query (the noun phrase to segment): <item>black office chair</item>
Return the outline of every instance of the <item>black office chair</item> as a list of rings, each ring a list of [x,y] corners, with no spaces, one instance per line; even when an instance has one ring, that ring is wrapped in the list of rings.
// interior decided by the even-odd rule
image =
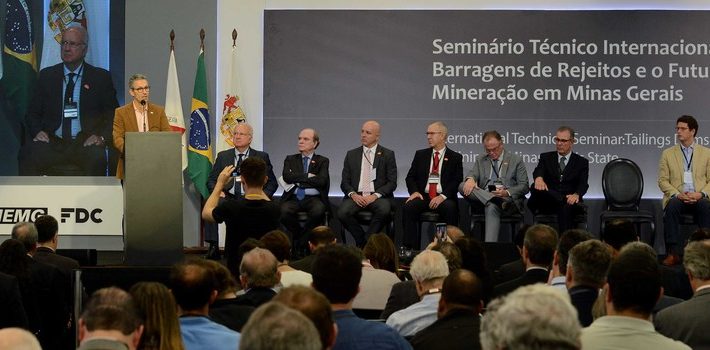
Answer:
[[[419,250],[421,242],[422,232],[422,224],[425,222],[429,222],[436,223],[441,222],[440,215],[435,211],[426,210],[421,213],[418,218],[417,223],[417,241],[416,239],[417,244],[414,248],[415,250]]]
[[[643,176],[640,169],[635,162],[628,159],[620,158],[611,161],[604,168],[602,176],[602,186],[607,208],[600,215],[600,238],[602,234],[603,236],[606,223],[614,219],[620,218],[628,220],[635,224],[637,233],[641,233],[641,225],[648,224],[651,230],[651,239],[649,243],[652,247],[655,240],[655,215],[649,211],[639,209],[640,200],[643,193],[644,185]]]
[[[479,238],[481,242],[485,241],[485,209],[482,211],[474,211],[474,206],[469,206],[469,213],[471,217],[470,232],[473,233],[476,226],[481,227],[481,234]],[[515,235],[518,229],[519,225],[524,222],[524,215],[521,211],[511,215],[503,212],[500,218],[501,226],[506,224],[510,225],[511,231],[511,235]],[[522,206],[525,208],[525,205]]]
[[[558,227],[558,221],[557,214],[543,214],[539,213],[534,215],[533,220],[534,224],[545,224],[554,227]],[[576,204],[581,208],[580,212],[574,215],[573,222],[578,229],[587,229],[587,206],[583,203]]]

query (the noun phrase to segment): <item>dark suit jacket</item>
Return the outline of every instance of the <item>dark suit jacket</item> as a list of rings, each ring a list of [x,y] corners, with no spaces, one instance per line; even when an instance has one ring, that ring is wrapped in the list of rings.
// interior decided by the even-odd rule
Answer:
[[[535,178],[542,177],[549,189],[554,190],[563,195],[577,193],[582,198],[588,189],[589,161],[585,158],[573,152],[571,153],[561,177],[559,169],[558,155],[556,151],[541,153],[538,164],[533,172],[533,184]]]
[[[83,67],[79,102],[81,133],[77,136],[77,140],[81,141],[93,134],[105,137],[106,144],[111,144],[113,114],[118,105],[116,94],[110,73],[104,69],[98,68],[84,62]],[[40,131],[44,131],[51,135],[60,127],[63,116],[63,101],[64,97],[62,93],[64,78],[63,63],[61,63],[41,70],[33,99],[29,107],[27,115],[27,122],[31,140]]]
[[[37,261],[50,265],[57,267],[61,271],[67,276],[70,277],[71,275],[71,271],[80,268],[79,263],[74,259],[57,254],[52,249],[44,247],[38,247],[33,257]]]
[[[525,273],[525,265],[522,259],[523,258],[510,262],[500,266],[495,272],[495,283],[500,284],[507,282],[519,277]]]
[[[694,349],[710,349],[710,332],[708,332],[708,324],[710,324],[710,312],[707,311],[710,304],[710,289],[705,289],[698,292],[689,300],[667,308],[657,313],[654,318],[654,324],[657,331],[666,336],[683,342]]]
[[[212,320],[229,328],[240,333],[242,328],[248,320],[255,308],[251,306],[239,305],[236,301],[236,299],[219,299],[209,306],[209,315]]]
[[[304,173],[302,155],[300,153],[287,156],[284,161],[284,165],[282,175],[285,182],[291,184],[298,184],[298,186],[305,188],[314,188],[320,191],[321,199],[326,206],[329,207],[328,193],[330,184],[329,173],[329,159],[323,156],[316,154],[313,155],[308,169],[309,173],[316,175],[311,177]],[[286,192],[282,195],[282,200],[285,201],[295,197],[296,185],[290,191]]]
[[[568,292],[570,296],[570,300],[572,304],[576,309],[578,313],[578,319],[582,327],[588,327],[593,322],[592,309],[599,293],[599,289],[594,287],[586,286],[576,286],[569,289]]]
[[[438,349],[456,350],[457,349],[481,349],[479,336],[480,326],[480,316],[473,311],[461,309],[452,309],[444,317],[440,318],[428,327],[422,330],[413,337],[410,342],[415,350]]]
[[[397,186],[397,168],[394,152],[380,145],[377,145],[372,163],[376,171],[376,177],[374,181],[374,190],[385,198],[393,197],[393,193]],[[363,146],[347,151],[344,162],[344,166],[342,172],[342,180],[340,186],[346,197],[351,192],[358,192],[358,187],[360,179],[363,151]]]
[[[235,299],[234,304],[238,305],[242,305],[251,306],[256,308],[265,303],[271,300],[276,294],[276,293],[273,289],[264,287],[255,287],[250,289],[244,294],[239,296]]]
[[[208,178],[207,186],[210,193],[212,192],[216,184],[218,177],[222,170],[227,166],[236,164],[236,156],[234,147],[226,150],[219,152]],[[260,158],[266,163],[267,169],[266,168],[268,178],[266,183],[263,187],[264,192],[271,198],[276,191],[278,185],[268,153],[249,148],[248,153],[250,157]],[[230,189],[229,188],[225,188],[225,192]]]
[[[458,185],[462,182],[463,176],[462,155],[447,147],[443,157],[441,169],[440,180],[442,189],[441,193],[449,199],[456,200],[458,191]],[[430,172],[430,165],[433,153],[433,148],[427,148],[416,151],[415,155],[405,180],[409,194],[418,192],[424,196],[428,193],[428,180]]]
[[[417,294],[415,282],[412,279],[407,281],[400,282],[393,285],[384,310],[381,315],[380,319],[387,319],[392,313],[406,308],[411,305],[420,301],[419,295]]]
[[[298,260],[289,262],[289,266],[295,269],[309,273],[312,273],[312,267],[315,260],[315,253],[311,253],[311,255],[308,255]]]
[[[549,272],[544,269],[536,269],[538,268],[526,271],[523,275],[517,278],[507,282],[497,285],[494,289],[494,298],[500,297],[505,295],[511,292],[520,287],[537,283],[546,283],[548,279]]]
[[[58,345],[67,330],[67,325],[70,313],[70,308],[66,294],[70,292],[60,270],[54,266],[42,263],[27,256],[32,284],[37,300],[37,306],[41,313],[41,323],[42,333],[40,334],[39,341],[44,349],[51,349]]]
[[[24,309],[22,297],[20,293],[19,285],[17,279],[13,276],[4,273],[0,273],[0,309],[4,310],[0,314],[0,329],[10,327],[16,327],[28,329],[29,325],[27,317]]]

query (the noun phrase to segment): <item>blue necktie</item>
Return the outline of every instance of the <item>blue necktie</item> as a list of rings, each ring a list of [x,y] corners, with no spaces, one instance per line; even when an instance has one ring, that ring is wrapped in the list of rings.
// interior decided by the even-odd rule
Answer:
[[[296,191],[296,196],[299,201],[304,199],[305,197],[305,190],[304,188],[299,186]],[[302,158],[303,164],[303,168],[304,174],[308,174],[309,157],[304,157]]]

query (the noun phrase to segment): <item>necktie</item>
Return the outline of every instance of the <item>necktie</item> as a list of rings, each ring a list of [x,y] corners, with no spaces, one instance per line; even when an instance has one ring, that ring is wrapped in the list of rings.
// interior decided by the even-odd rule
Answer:
[[[498,161],[496,158],[492,163],[492,168],[493,166],[491,180],[494,181],[498,179]]]
[[[566,157],[564,156],[563,155],[560,159],[559,164],[560,169],[560,173],[561,175],[564,170],[566,165]]]
[[[68,103],[73,103],[73,96],[75,84],[75,79],[73,78],[77,75],[74,73],[68,73],[68,81],[66,85],[64,100],[65,107]],[[69,141],[72,137],[71,132],[71,124],[72,124],[71,120],[65,120],[68,118],[63,118],[62,123],[62,138]]]
[[[235,196],[239,196],[240,193],[241,195],[241,189],[240,182],[237,177],[234,177],[234,181],[233,190]],[[238,155],[238,159],[235,168],[235,172],[240,175],[240,166],[242,162],[244,156],[245,155],[241,153],[239,154]]]
[[[438,172],[439,166],[439,153],[437,150],[435,153],[434,151],[434,156],[432,164],[431,174],[434,174],[439,175],[439,170]],[[437,184],[435,183],[430,183],[429,186],[429,198],[432,199],[437,196]]]
[[[372,168],[369,155],[370,151],[368,149],[364,154],[364,160],[362,163],[362,169],[361,174],[363,187],[362,185],[362,195],[367,196],[371,193],[372,180],[371,175]]]
[[[296,191],[296,196],[299,201],[304,199],[305,197],[305,190],[303,187],[299,186]],[[303,157],[303,168],[304,174],[308,174],[309,157]]]

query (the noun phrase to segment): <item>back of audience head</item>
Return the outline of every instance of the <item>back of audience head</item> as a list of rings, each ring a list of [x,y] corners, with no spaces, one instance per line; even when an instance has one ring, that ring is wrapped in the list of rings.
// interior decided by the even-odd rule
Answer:
[[[532,225],[523,223],[516,232],[513,238],[513,242],[522,254],[522,247],[523,249],[525,235],[527,231]]]
[[[480,335],[482,349],[487,350],[520,350],[535,349],[539,350],[568,349],[581,349],[580,337],[581,329],[575,308],[571,305],[568,295],[556,288],[541,284],[535,284],[522,287],[501,298],[496,299],[489,304],[486,314],[482,319]]]
[[[701,283],[704,284],[710,283],[710,240],[689,242],[684,251],[684,259],[683,264],[689,276],[693,290],[697,290]]]
[[[52,241],[56,237],[58,233],[58,224],[57,220],[53,217],[49,215],[43,215],[36,218],[34,224],[36,228],[38,236],[38,243],[44,243]]]
[[[166,286],[161,283],[155,282],[138,282],[130,288],[130,293],[138,310],[140,316],[144,321],[144,330],[138,347],[141,349],[154,349],[159,350],[182,349],[184,348],[182,341],[179,323],[177,317],[177,307],[173,296]]]
[[[280,282],[280,274],[277,270],[278,266],[278,262],[274,255],[268,250],[261,248],[255,248],[244,254],[239,268],[241,285],[247,288],[264,287],[271,288]]]
[[[24,246],[25,250],[29,253],[33,253],[36,249],[38,241],[38,232],[35,224],[26,222],[22,222],[15,224],[12,230],[11,238],[15,239],[21,242]]]
[[[318,350],[322,348],[318,332],[312,322],[301,313],[288,307],[281,303],[272,301],[264,304],[255,310],[242,330],[239,348],[241,350],[260,350],[264,349],[277,350]]]
[[[317,249],[324,246],[334,244],[336,243],[336,237],[333,231],[330,227],[326,226],[317,226],[310,231],[308,236],[309,247],[312,253]]]
[[[232,274],[225,266],[218,262],[213,260],[203,260],[203,265],[207,268],[211,270],[215,277],[216,285],[218,293],[217,299],[224,299],[232,297],[236,297],[236,293],[239,289],[239,285]]]
[[[291,246],[290,241],[288,237],[283,231],[279,230],[274,230],[269,232],[262,236],[260,240],[263,248],[268,250],[276,257],[277,261],[282,262],[288,262],[291,258]]]
[[[397,274],[399,266],[398,257],[394,244],[390,238],[384,233],[378,233],[370,236],[367,241],[363,249],[364,257],[369,260],[370,264],[375,268],[389,271]]]
[[[359,291],[359,285],[362,274],[362,265],[361,260],[346,248],[338,245],[329,245],[318,250],[312,269],[313,287],[317,290],[325,295],[332,304],[346,304],[352,301]]]
[[[634,224],[630,221],[625,219],[615,219],[608,222],[605,226],[601,239],[616,251],[620,251],[623,246],[631,242],[639,240]]]
[[[79,320],[79,340],[82,342],[93,337],[93,332],[101,332],[100,338],[106,337],[106,331],[114,331],[115,339],[123,342],[128,345],[130,349],[135,349],[139,342],[143,329],[142,321],[133,299],[127,292],[115,287],[100,289],[93,293],[87,304],[86,304]]]
[[[461,229],[457,226],[453,225],[447,225],[447,230],[446,232],[449,240],[453,243],[454,243],[460,239],[465,237],[465,235]]]
[[[458,247],[452,243],[446,242],[438,242],[432,249],[433,251],[437,251],[443,254],[446,259],[447,264],[450,272],[462,267],[462,258],[461,253]]]
[[[212,270],[205,265],[203,261],[195,259],[196,260],[188,260],[173,266],[170,275],[170,288],[182,314],[191,313],[206,313],[210,304],[216,299],[218,293],[217,288],[217,280]]]
[[[598,289],[603,287],[612,258],[611,253],[601,241],[592,239],[580,243],[573,247],[569,252],[569,265],[567,269],[567,284],[568,288],[580,285],[594,287]]]
[[[464,269],[459,269],[450,273],[443,281],[441,296],[439,303],[438,314],[438,318],[441,318],[453,309],[464,309],[472,312],[479,313],[482,307],[482,297],[483,297],[481,280],[472,272]]]
[[[688,242],[707,240],[709,240],[710,238],[710,228],[699,228],[692,232],[688,238]]]
[[[21,284],[29,281],[29,267],[27,259],[25,258],[27,253],[23,243],[16,239],[8,239],[0,244],[0,271],[16,277]]]
[[[557,244],[557,233],[554,228],[543,224],[537,224],[530,227],[526,232],[523,247],[523,255],[528,261],[525,262],[538,266],[545,267],[549,267],[552,262]]]
[[[241,262],[243,258],[244,254],[245,254],[255,248],[260,247],[264,247],[261,241],[254,238],[248,238],[243,242],[241,243],[237,249],[237,258],[235,261]],[[235,276],[239,276],[239,266],[227,266],[231,273]],[[245,285],[240,287],[245,288]]]
[[[555,254],[557,263],[561,274],[566,274],[569,256],[569,252],[573,247],[582,242],[592,239],[592,236],[587,231],[579,229],[571,229],[564,232],[561,236],[559,240]]]
[[[415,256],[410,267],[410,273],[416,284],[417,291],[420,296],[424,294],[429,289],[436,288],[440,288],[444,278],[449,275],[449,268],[445,256],[438,251],[428,250],[424,250]]]
[[[267,182],[266,167],[267,167],[265,161],[260,158],[256,157],[248,157],[241,162],[239,170],[241,177],[248,187],[261,188]]]
[[[481,242],[471,237],[464,237],[454,242],[454,244],[458,247],[461,254],[462,262],[461,267],[474,273],[481,279],[486,279],[490,276],[490,272],[488,270],[485,251]]]
[[[607,313],[611,315],[625,313],[647,319],[662,294],[661,277],[658,261],[650,252],[647,244],[639,242],[625,246],[610,266],[607,280],[608,285],[607,296]]]
[[[33,334],[26,330],[21,328],[5,328],[0,330],[0,349],[17,350],[42,350],[40,343]]]
[[[331,306],[327,298],[321,293],[312,288],[296,285],[281,290],[271,301],[279,302],[304,314],[307,318],[311,320],[319,333],[321,342],[324,349],[332,347],[335,342],[337,333],[337,328],[333,319]]]

